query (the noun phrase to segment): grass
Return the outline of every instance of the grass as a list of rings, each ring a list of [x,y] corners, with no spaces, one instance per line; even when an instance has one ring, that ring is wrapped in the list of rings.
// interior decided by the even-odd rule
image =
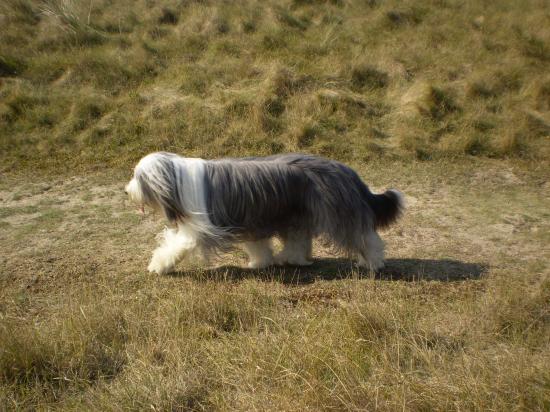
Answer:
[[[487,160],[471,158],[461,163],[453,161],[377,161],[355,166],[365,179],[383,187],[396,186],[406,192],[409,205],[405,218],[383,235],[388,245],[387,267],[375,276],[355,269],[346,259],[334,256],[317,244],[315,265],[304,269],[289,268],[258,271],[242,269],[244,255],[240,252],[226,256],[212,268],[190,260],[181,264],[173,275],[160,277],[144,271],[157,233],[163,227],[157,216],[136,217],[124,203],[123,172],[93,173],[71,179],[61,177],[44,180],[11,175],[0,184],[2,199],[0,245],[4,251],[0,281],[0,401],[9,409],[53,408],[63,410],[85,409],[236,410],[366,410],[547,410],[550,400],[550,281],[548,274],[547,168],[538,168],[522,160]]]
[[[144,1],[94,2],[10,0],[1,4],[4,28],[0,34],[0,96],[0,142],[3,170],[111,167],[129,167],[144,151],[171,150],[202,157],[258,154],[302,150],[356,162],[381,157],[406,159],[453,158],[461,156],[547,158],[549,154],[548,79],[549,35],[545,29],[548,10],[539,0],[525,4],[504,0],[485,5],[472,1],[372,2],[247,1],[237,7],[221,2],[163,2],[152,6]],[[92,118],[81,106],[91,100],[101,103]],[[326,105],[325,95],[335,96]]]
[[[548,6],[539,0],[486,2],[443,0],[402,1],[308,0],[222,2],[218,1],[7,0],[0,3],[0,384],[0,409],[13,410],[456,410],[549,410],[550,406],[550,344],[549,212],[550,102]],[[126,203],[122,189],[136,160],[153,149],[204,157],[259,155],[299,150],[346,161],[377,191],[393,186],[405,192],[408,208],[404,218],[383,234],[388,252],[386,268],[376,275],[359,270],[317,243],[313,267],[243,270],[243,252],[231,253],[211,267],[192,260],[182,263],[174,275],[158,277],[145,271],[162,223],[157,215],[137,216]]]

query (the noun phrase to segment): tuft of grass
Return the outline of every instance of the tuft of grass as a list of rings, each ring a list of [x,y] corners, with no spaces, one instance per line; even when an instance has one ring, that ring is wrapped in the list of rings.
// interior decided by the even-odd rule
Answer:
[[[387,11],[385,15],[388,23],[391,27],[396,28],[406,25],[417,25],[421,23],[426,12],[422,7],[414,7],[399,9],[395,9]]]
[[[409,90],[402,96],[401,100],[402,110],[412,115],[419,114],[436,120],[440,120],[447,115],[455,111],[459,110],[459,106],[457,105],[453,96],[452,91],[443,89],[424,82],[417,82],[411,86]]]
[[[519,292],[520,288],[511,286],[519,280],[513,280],[510,285],[500,285],[503,289],[487,302],[487,307],[483,309],[485,314],[483,326],[489,333],[493,334],[500,340],[528,346],[532,348],[547,344],[550,337],[548,333],[550,325],[550,311],[548,304],[550,297],[550,284],[549,280],[544,280],[534,288],[521,287],[521,293]]]
[[[291,28],[302,30],[307,29],[308,25],[307,20],[300,18],[296,17],[289,11],[281,7],[276,7],[275,11],[277,18],[281,23]]]
[[[55,21],[58,27],[72,35],[77,44],[93,46],[103,43],[105,39],[104,35],[95,28],[91,26],[89,21],[84,21],[83,17],[78,13],[77,4],[70,0],[46,0],[42,8],[42,13]]]
[[[40,12],[36,7],[36,3],[29,0],[6,0],[6,5],[10,10],[14,12],[15,16],[14,17],[19,21],[26,24],[32,25],[36,25],[41,21]]]
[[[351,83],[354,90],[358,91],[362,91],[365,89],[372,89],[383,88],[387,86],[389,81],[389,76],[385,73],[368,64],[363,65],[359,65],[353,68],[351,72]]]
[[[88,98],[82,101],[78,102],[78,104],[73,107],[71,115],[73,120],[70,120],[70,133],[79,132],[88,128],[93,122],[97,122],[106,112],[108,110],[107,99],[101,96],[89,96]]]
[[[91,306],[76,306],[67,312],[71,316],[55,318],[47,322],[31,323],[22,324],[15,319],[6,319],[1,323],[0,379],[3,384],[18,385],[26,391],[32,388],[43,392],[42,396],[52,400],[71,387],[77,388],[90,382],[113,379],[123,368],[126,363],[125,344],[127,337],[124,317],[115,308],[98,308]]]
[[[264,34],[262,38],[262,46],[265,51],[270,52],[276,52],[285,49],[288,43],[287,39],[287,35],[285,31],[278,29],[276,30],[272,30]]]
[[[156,73],[156,63],[145,54],[138,50],[133,53],[135,53],[134,60],[131,65],[127,64],[124,60],[122,56],[115,56],[98,52],[87,54],[77,61],[70,73],[68,81],[74,84],[84,85],[98,89],[115,95],[126,88],[135,85],[149,77],[154,77]]]
[[[26,66],[24,62],[10,56],[0,56],[0,77],[7,77],[18,76],[24,71]]]
[[[279,117],[284,113],[285,109],[284,99],[280,97],[275,95],[276,96],[270,96],[265,99],[262,103],[262,107],[260,108],[268,114],[274,117]]]
[[[314,142],[315,138],[321,135],[322,131],[321,127],[317,124],[309,122],[296,129],[294,139],[295,137],[296,144],[299,149],[309,148]]]
[[[167,8],[163,8],[162,13],[158,20],[160,24],[169,24],[174,25],[178,23],[179,19],[179,18],[176,13],[172,10]]]
[[[547,43],[542,39],[536,36],[531,34],[527,34],[518,29],[517,32],[518,37],[521,44],[521,51],[528,57],[539,60],[543,62],[546,62],[550,60],[550,48]]]
[[[452,91],[439,88],[432,88],[430,91],[428,104],[430,108],[429,111],[430,115],[434,118],[439,119],[453,112],[460,110],[460,108],[457,103],[453,95]]]
[[[478,79],[472,82],[468,87],[467,92],[470,97],[493,98],[497,98],[505,93],[516,92],[519,90],[522,84],[521,73],[516,71],[504,72],[498,71],[483,78]]]
[[[535,109],[541,111],[546,112],[550,112],[550,81],[546,81],[537,87],[535,98]]]

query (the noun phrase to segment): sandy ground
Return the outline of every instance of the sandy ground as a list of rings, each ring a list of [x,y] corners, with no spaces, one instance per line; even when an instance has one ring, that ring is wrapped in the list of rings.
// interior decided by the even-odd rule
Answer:
[[[549,185],[544,175],[525,172],[511,164],[496,169],[492,164],[479,163],[471,166],[400,165],[388,172],[366,168],[361,171],[367,182],[381,180],[382,185],[372,185],[375,191],[391,185],[400,189],[406,194],[407,210],[401,221],[382,235],[387,244],[387,264],[379,277],[397,279],[453,280],[476,279],[495,270],[545,271],[549,249],[549,218],[548,199]],[[155,234],[164,228],[161,218],[153,214],[139,215],[126,200],[123,190],[126,176],[95,174],[68,178],[39,179],[5,178],[0,184],[0,240],[2,272],[0,280],[4,295],[23,289],[50,289],[81,278],[97,275],[112,277],[129,276],[145,272],[150,253],[155,245]],[[315,248],[316,263],[310,268],[299,270],[295,268],[287,269],[303,279],[350,276],[352,267],[347,259],[330,256],[330,251],[317,244]],[[245,263],[243,252],[237,252],[213,264],[219,266],[239,267]],[[183,274],[190,268],[197,268],[197,262],[183,262],[178,268]],[[432,168],[446,169],[447,174],[434,174]]]

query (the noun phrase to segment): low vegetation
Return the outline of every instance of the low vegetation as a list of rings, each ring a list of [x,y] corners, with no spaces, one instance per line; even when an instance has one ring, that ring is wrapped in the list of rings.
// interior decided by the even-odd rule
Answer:
[[[167,150],[205,157],[275,153],[283,151],[306,151],[360,162],[375,157],[423,159],[464,156],[544,158],[549,155],[550,101],[548,7],[540,0],[483,2],[473,1],[244,1],[236,5],[218,1],[140,1],[6,0],[0,6],[0,145],[3,170],[22,168],[126,167],[147,151]]]

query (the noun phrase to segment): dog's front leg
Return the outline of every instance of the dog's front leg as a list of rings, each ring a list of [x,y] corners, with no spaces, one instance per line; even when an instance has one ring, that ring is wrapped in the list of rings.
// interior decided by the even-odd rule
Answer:
[[[160,235],[161,240],[161,244],[154,252],[148,268],[149,272],[154,272],[161,275],[172,272],[177,263],[184,258],[186,254],[187,254],[195,248],[197,243],[195,238],[182,228],[170,229],[166,228]]]

